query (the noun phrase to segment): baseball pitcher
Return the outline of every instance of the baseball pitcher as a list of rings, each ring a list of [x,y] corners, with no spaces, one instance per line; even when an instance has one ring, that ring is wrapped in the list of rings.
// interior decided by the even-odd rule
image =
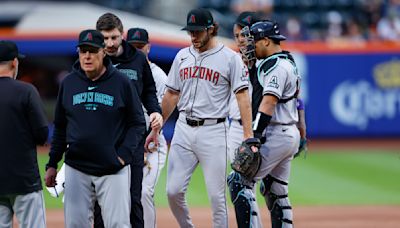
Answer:
[[[191,38],[192,45],[179,51],[175,58],[168,76],[167,89],[162,102],[163,119],[166,121],[176,106],[179,112],[179,117],[176,124],[168,159],[167,193],[170,207],[176,219],[181,227],[194,227],[189,212],[185,195],[191,177],[198,164],[202,165],[208,195],[211,202],[214,227],[228,227],[228,221],[225,192],[226,185],[227,139],[227,128],[228,104],[231,91],[235,93],[238,103],[243,126],[243,138],[247,139],[253,136],[251,129],[251,109],[247,90],[248,86],[247,70],[239,56],[230,49],[217,42],[216,38],[218,27],[209,11],[205,9],[194,9],[187,14],[187,25],[182,29],[187,31]],[[146,144],[153,140],[150,134]]]

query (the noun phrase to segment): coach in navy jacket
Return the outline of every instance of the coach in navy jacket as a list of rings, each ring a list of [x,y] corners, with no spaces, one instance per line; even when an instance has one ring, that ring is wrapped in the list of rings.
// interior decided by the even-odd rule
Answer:
[[[103,75],[95,81],[90,80],[81,68],[78,60],[74,65],[72,71],[62,82],[59,92],[54,120],[55,128],[48,167],[56,167],[66,149],[65,163],[85,173],[98,176],[112,174],[122,168],[117,159],[117,155],[127,164],[131,164],[132,156],[143,136],[145,128],[145,122],[140,100],[135,89],[130,83],[127,77],[113,67],[110,60],[106,57],[103,63],[106,69]]]
[[[49,162],[46,168],[46,185],[50,187],[55,185],[56,168],[65,150],[65,210],[66,227],[91,227],[94,199],[98,200],[101,207],[104,221],[106,227],[131,227],[129,218],[130,210],[130,166],[133,156],[143,138],[145,129],[145,120],[140,100],[135,87],[130,83],[129,79],[114,67],[104,51],[104,36],[96,30],[85,30],[80,33],[78,46],[79,54],[79,60],[74,64],[72,72],[63,80],[59,92],[54,121],[55,127]]]

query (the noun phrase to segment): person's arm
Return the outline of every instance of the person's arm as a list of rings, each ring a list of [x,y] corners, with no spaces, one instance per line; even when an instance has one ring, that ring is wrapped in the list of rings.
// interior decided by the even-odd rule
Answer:
[[[252,116],[250,98],[248,93],[249,79],[248,70],[246,66],[244,65],[242,60],[240,56],[235,54],[232,57],[229,62],[229,66],[231,70],[230,74],[228,75],[230,82],[232,90],[236,97],[241,117],[243,129],[243,140],[254,137],[251,126],[252,124]]]
[[[242,89],[235,94],[240,112],[243,128],[243,134],[244,140],[253,137],[252,126],[252,116],[251,109],[250,100],[248,92],[248,89]]]
[[[63,86],[61,85],[57,100],[56,109],[55,108],[54,129],[52,139],[51,148],[49,154],[49,160],[46,166],[45,182],[47,187],[54,187],[56,183],[57,167],[58,162],[61,160],[64,153],[67,147],[66,138],[66,129],[67,121],[66,117],[65,110],[62,104],[63,90]]]
[[[162,111],[163,109],[162,116],[162,117],[164,121],[163,125],[167,121],[170,115],[171,115],[177,104],[179,99],[179,92],[169,89],[167,89],[164,95],[162,102]],[[153,129],[152,130],[147,137],[145,143],[145,150],[148,151],[148,145],[152,142],[154,142],[157,146],[158,140],[159,130]]]
[[[307,149],[307,140],[306,127],[305,114],[305,110],[304,103],[302,99],[298,98],[297,100],[297,104],[298,116],[299,119],[297,123],[297,127],[300,133],[300,140],[298,152],[294,155],[294,157],[298,157],[302,151],[306,151]]]
[[[259,112],[261,112],[271,116],[274,114],[275,108],[278,102],[278,98],[276,96],[270,95],[264,95],[259,108]]]
[[[44,108],[39,95],[36,89],[32,86],[32,89],[29,94],[28,103],[28,117],[34,139],[36,144],[38,145],[42,145],[46,143],[48,136],[49,131],[46,117],[44,112]]]
[[[271,120],[275,110],[275,108],[279,100],[276,96],[268,94],[267,94],[263,96],[260,106],[255,118],[253,128],[255,137],[260,139],[262,143],[264,142],[265,138],[263,140],[262,134],[266,128],[269,124]]]
[[[300,133],[301,139],[306,139],[306,129],[305,112],[304,103],[302,99],[298,98],[297,101],[298,116],[299,120],[297,123],[297,128],[298,128]]]
[[[152,113],[157,113],[161,114],[161,110],[157,97],[157,92],[155,82],[149,65],[147,61],[144,61],[143,66],[143,90],[141,96],[141,100],[149,115],[150,117]]]
[[[164,120],[164,124],[166,122],[174,110],[177,105],[179,98],[180,93],[176,91],[169,89],[167,89],[164,95],[162,102],[162,107],[163,113],[162,111],[162,116]]]
[[[152,69],[153,76],[155,83],[157,91],[157,98],[160,105],[161,105],[162,99],[164,95],[166,88],[166,83],[168,78],[164,71],[160,68],[154,64],[153,68]],[[163,124],[163,119],[161,115],[159,116],[154,116],[153,119],[150,115],[151,128],[154,129],[161,129],[161,128]]]
[[[161,110],[157,97],[157,93],[156,86],[153,75],[150,68],[149,64],[146,60],[143,65],[143,90],[141,96],[141,100],[149,115],[149,120],[151,128],[160,130],[162,126],[163,120],[161,114]]]

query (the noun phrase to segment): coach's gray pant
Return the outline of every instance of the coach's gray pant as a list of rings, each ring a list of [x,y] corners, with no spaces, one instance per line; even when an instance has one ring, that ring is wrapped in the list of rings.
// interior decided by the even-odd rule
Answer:
[[[45,211],[43,195],[42,190],[22,195],[0,195],[0,228],[13,228],[13,215],[15,214],[19,224],[19,228],[30,228],[34,227],[41,228],[45,228],[46,224]]]
[[[117,173],[112,175],[106,175],[100,177],[86,174],[77,170],[66,164],[65,169],[65,199],[64,203],[65,225],[66,228],[77,228],[92,227],[93,221],[94,202],[97,199],[101,208],[102,215],[104,222],[105,228],[131,228],[130,219],[130,179],[131,181],[130,166],[126,166]]]

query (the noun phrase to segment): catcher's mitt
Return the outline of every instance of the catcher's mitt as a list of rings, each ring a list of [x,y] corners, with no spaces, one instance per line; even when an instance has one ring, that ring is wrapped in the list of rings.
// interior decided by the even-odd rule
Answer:
[[[239,173],[248,180],[252,180],[257,172],[260,166],[261,162],[261,155],[259,149],[261,146],[260,140],[257,138],[250,138],[243,142],[236,150],[234,159],[231,165],[232,169]],[[253,151],[252,147],[257,149]]]

